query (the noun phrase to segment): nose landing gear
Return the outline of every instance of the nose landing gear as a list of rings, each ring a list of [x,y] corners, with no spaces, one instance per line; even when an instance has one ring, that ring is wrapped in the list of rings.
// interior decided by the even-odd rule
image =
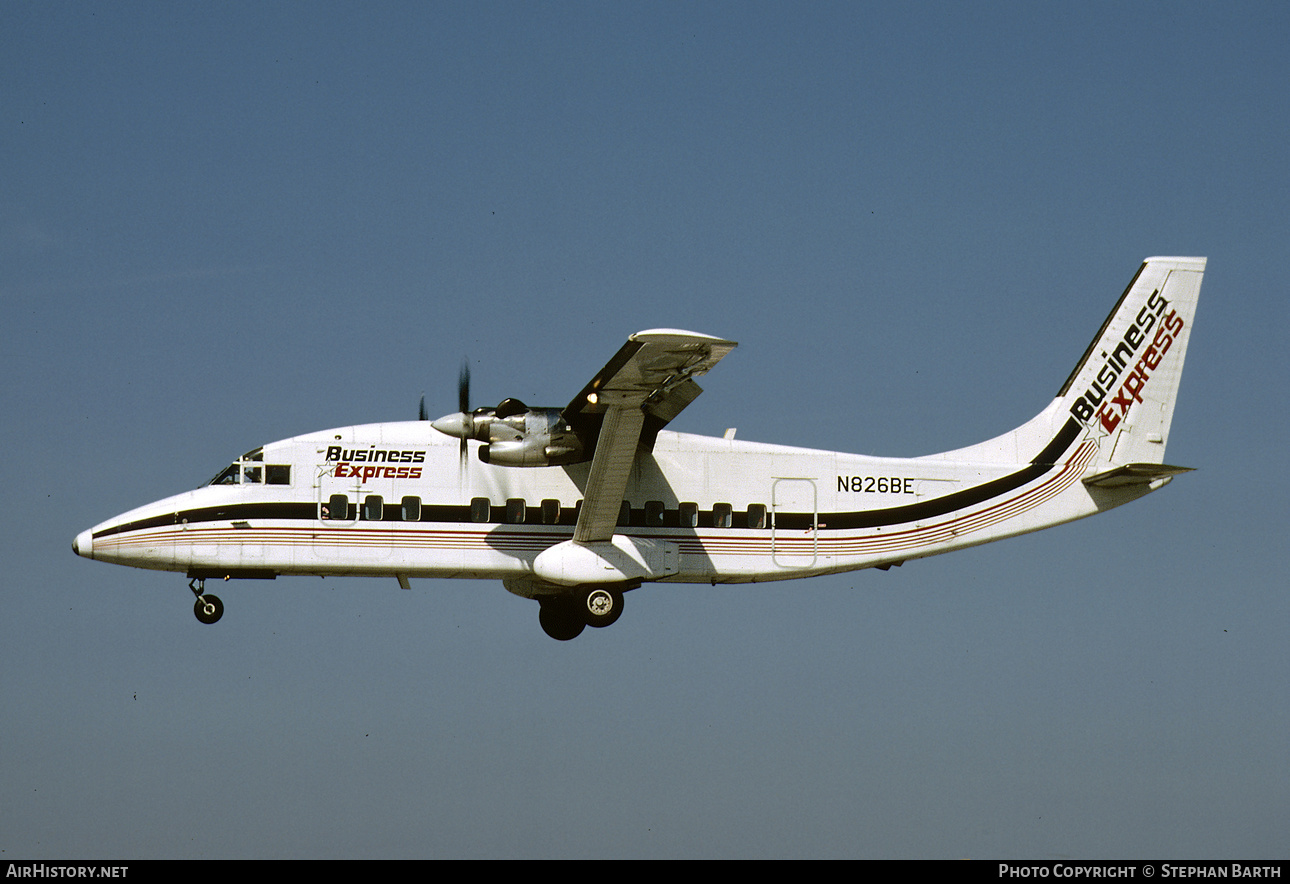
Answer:
[[[223,604],[217,596],[204,593],[205,578],[195,578],[190,580],[188,586],[195,596],[194,613],[197,619],[204,624],[213,624],[221,618],[223,613]]]

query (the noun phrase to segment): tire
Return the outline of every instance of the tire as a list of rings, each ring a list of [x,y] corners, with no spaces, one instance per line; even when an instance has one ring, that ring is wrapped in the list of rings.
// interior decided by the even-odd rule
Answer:
[[[194,606],[194,613],[198,620],[205,624],[213,624],[221,618],[223,613],[223,604],[217,596],[210,594],[204,594],[197,597]]]
[[[549,600],[540,603],[539,620],[541,627],[548,636],[559,641],[569,641],[581,634],[586,625],[586,621],[579,607],[566,600]]]
[[[583,598],[581,608],[585,618],[587,625],[597,628],[602,628],[613,624],[621,615],[623,608],[623,594],[615,589],[596,587],[587,592]]]

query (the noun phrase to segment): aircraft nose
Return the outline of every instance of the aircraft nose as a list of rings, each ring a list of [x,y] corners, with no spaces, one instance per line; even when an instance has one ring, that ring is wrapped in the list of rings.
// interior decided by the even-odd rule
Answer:
[[[77,535],[74,539],[72,545],[73,551],[78,555],[89,558],[93,558],[93,541],[91,532],[87,530]]]

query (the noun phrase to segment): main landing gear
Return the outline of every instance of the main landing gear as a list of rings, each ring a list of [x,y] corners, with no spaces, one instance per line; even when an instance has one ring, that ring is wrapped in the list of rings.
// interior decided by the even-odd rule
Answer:
[[[577,591],[572,595],[551,597],[540,599],[539,623],[546,634],[557,640],[566,641],[578,637],[586,626],[601,628],[616,622],[623,610],[623,593],[616,588],[594,587]]]
[[[205,624],[213,624],[221,618],[223,613],[223,604],[217,596],[204,593],[205,578],[199,578],[190,579],[188,586],[196,597],[194,608],[194,613],[198,620]]]

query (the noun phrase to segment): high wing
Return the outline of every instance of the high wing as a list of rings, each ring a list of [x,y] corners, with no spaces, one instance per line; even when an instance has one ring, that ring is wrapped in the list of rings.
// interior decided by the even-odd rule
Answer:
[[[693,332],[669,329],[657,329],[634,333],[611,360],[564,409],[562,417],[583,438],[594,441],[594,452],[588,481],[573,538],[578,543],[605,542],[612,538],[632,465],[641,444],[650,449],[659,431],[703,391],[692,378],[707,372],[736,346],[735,342]]]

